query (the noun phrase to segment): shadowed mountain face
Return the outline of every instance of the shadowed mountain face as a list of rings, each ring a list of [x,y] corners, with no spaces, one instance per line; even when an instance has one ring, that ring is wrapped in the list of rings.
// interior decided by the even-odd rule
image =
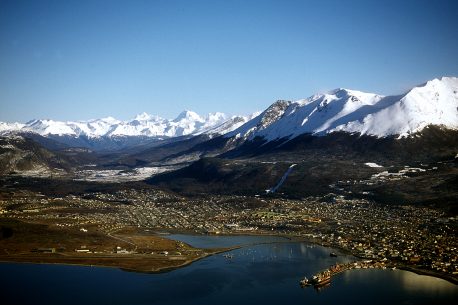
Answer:
[[[298,158],[303,154],[307,155],[313,153],[328,155],[339,155],[350,159],[356,157],[370,159],[370,158],[383,159],[398,163],[407,163],[421,160],[426,163],[429,160],[437,161],[437,160],[453,158],[458,150],[458,131],[446,129],[435,126],[429,126],[412,136],[399,139],[392,137],[379,138],[372,136],[363,136],[356,134],[350,134],[342,132],[338,132],[322,136],[316,136],[308,134],[302,135],[291,140],[283,139],[268,142],[261,138],[256,138],[252,141],[246,142],[236,148],[220,156],[229,158],[254,156],[287,152]]]
[[[271,154],[288,153],[295,158],[301,159],[302,155],[314,154],[319,155],[344,156],[350,159],[357,157],[368,159],[388,158],[391,162],[402,163],[418,160],[426,161],[430,159],[435,160],[451,158],[457,153],[457,131],[434,126],[429,126],[412,136],[399,139],[393,136],[389,137],[379,138],[372,136],[336,132],[322,136],[317,136],[309,134],[304,134],[291,140],[285,138],[269,141],[261,137],[257,137],[251,140],[246,140],[239,138],[228,138],[221,136],[205,141],[196,141],[192,138],[184,143],[178,142],[173,144],[174,149],[170,150],[171,154],[167,154],[166,146],[162,146],[137,154],[146,157],[150,152],[153,157],[158,151],[162,159],[157,161],[172,162],[184,162],[195,161],[203,157],[242,158],[251,158]]]
[[[458,173],[455,158],[458,147],[458,131],[447,130],[436,127],[428,127],[415,137],[397,139],[393,137],[383,138],[337,133],[321,137],[305,135],[288,142],[284,141],[268,142],[258,138],[248,142],[215,158],[203,158],[182,169],[158,175],[147,180],[148,183],[188,194],[209,193],[242,194],[249,195],[264,194],[278,183],[293,164],[297,164],[290,172],[274,196],[301,197],[336,193],[348,196],[360,196],[386,203],[423,203],[443,205],[453,205],[453,199],[458,193],[457,188],[449,189]],[[376,175],[387,171],[389,178],[383,180]],[[418,172],[414,170],[410,173],[408,168],[420,168]],[[366,165],[373,163],[380,167],[373,167]]]
[[[51,173],[55,171],[66,171],[72,168],[71,162],[64,157],[45,148],[33,140],[17,136],[12,137],[0,137],[0,174],[8,174],[18,172],[23,173],[36,174]]]

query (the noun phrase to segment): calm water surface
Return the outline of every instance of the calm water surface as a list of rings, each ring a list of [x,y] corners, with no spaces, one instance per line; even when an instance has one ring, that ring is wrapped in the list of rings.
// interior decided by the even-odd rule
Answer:
[[[232,236],[210,235],[198,235],[176,234],[162,236],[162,237],[180,241],[184,242],[194,247],[199,248],[222,248],[240,245],[246,246],[254,244],[264,243],[281,242],[285,242],[289,241],[288,239],[283,237],[277,236],[262,236],[246,235]]]
[[[285,241],[276,237],[254,237],[250,236],[230,237],[189,236],[179,235],[174,237],[195,246],[219,247],[259,242],[264,244],[251,245],[232,251],[233,259],[227,259],[221,253],[196,262],[189,266],[171,272],[159,274],[146,274],[126,272],[117,269],[74,266],[0,263],[0,303],[5,305],[14,304],[453,304],[458,298],[458,290],[456,286],[443,280],[399,270],[357,270],[349,271],[334,277],[330,286],[318,292],[310,287],[301,289],[297,281],[305,275],[310,275],[336,262],[343,262],[353,260],[351,256],[340,255],[336,258],[329,257],[330,249],[296,242],[267,243],[274,241]]]

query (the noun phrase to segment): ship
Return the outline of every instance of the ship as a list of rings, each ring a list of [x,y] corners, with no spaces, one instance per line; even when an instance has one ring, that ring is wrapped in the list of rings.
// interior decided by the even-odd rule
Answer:
[[[322,272],[315,275],[310,279],[305,278],[300,281],[300,285],[303,287],[312,285],[316,287],[324,286],[330,283],[331,281],[331,273],[329,270]]]
[[[328,275],[320,275],[312,277],[311,282],[311,284],[315,286],[315,287],[324,286],[330,283],[331,282],[331,278],[330,274],[326,274]]]
[[[304,279],[300,280],[300,285],[303,287],[307,286],[311,286],[312,285],[310,280],[308,279],[306,278],[308,277],[304,277]]]

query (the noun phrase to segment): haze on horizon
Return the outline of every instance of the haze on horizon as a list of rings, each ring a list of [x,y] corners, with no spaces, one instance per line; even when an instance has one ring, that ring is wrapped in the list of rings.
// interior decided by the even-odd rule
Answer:
[[[318,1],[178,1],[17,1],[1,0],[0,8],[0,121],[25,121],[35,118],[49,118],[59,120],[83,120],[111,116],[124,120],[144,111],[171,119],[186,108],[202,114],[219,111],[231,114],[245,114],[263,109],[277,99],[298,99],[339,87],[383,94],[396,94],[435,77],[458,75],[458,1],[428,1],[340,1],[336,0]]]

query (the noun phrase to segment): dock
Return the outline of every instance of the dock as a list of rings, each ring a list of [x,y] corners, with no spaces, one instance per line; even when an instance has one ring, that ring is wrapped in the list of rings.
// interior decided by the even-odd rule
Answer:
[[[312,276],[310,280],[305,277],[300,281],[301,287],[310,286],[315,286],[315,288],[322,285],[329,284],[332,277],[336,275],[345,271],[356,269],[386,269],[387,267],[384,262],[368,260],[359,261],[344,263],[337,264],[333,265],[327,269],[321,271]]]

